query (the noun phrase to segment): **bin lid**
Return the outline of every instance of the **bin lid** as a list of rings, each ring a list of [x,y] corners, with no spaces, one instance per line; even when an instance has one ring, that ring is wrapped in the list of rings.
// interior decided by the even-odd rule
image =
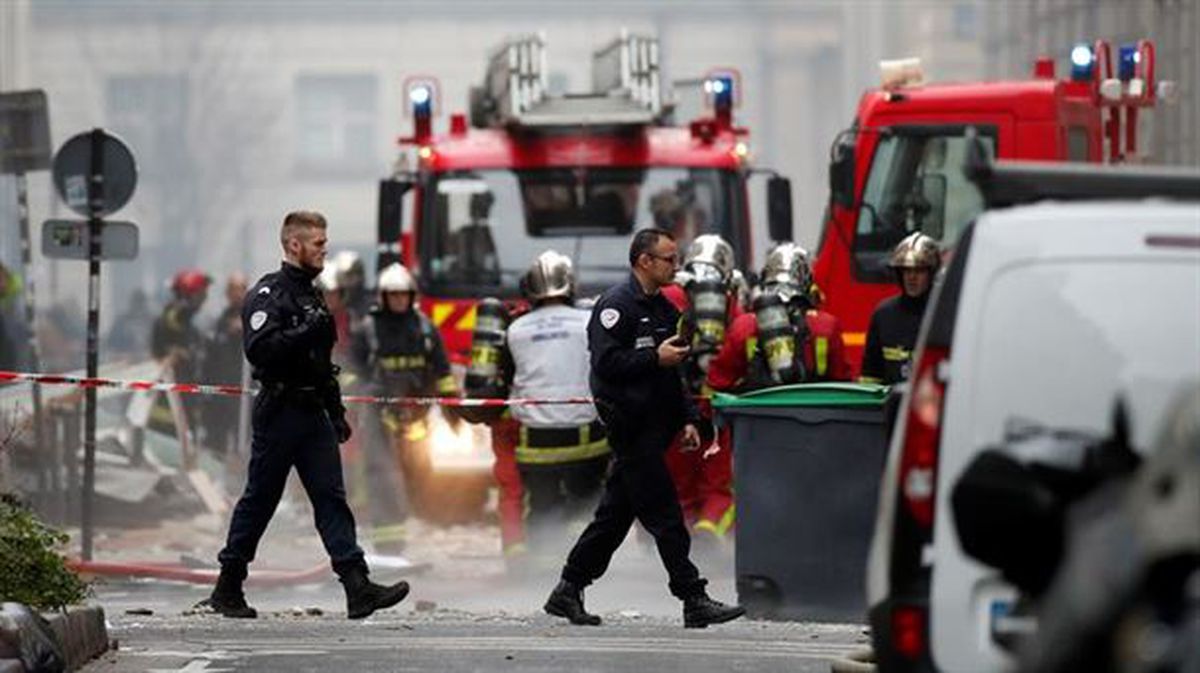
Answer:
[[[889,386],[867,383],[841,383],[830,382],[787,385],[767,388],[740,395],[714,393],[713,404],[714,408],[778,407],[881,407],[889,391]]]

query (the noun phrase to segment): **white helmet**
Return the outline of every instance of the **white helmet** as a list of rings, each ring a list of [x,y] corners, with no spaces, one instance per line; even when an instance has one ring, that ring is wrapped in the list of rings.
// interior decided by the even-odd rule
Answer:
[[[571,298],[575,290],[575,280],[572,263],[570,258],[553,250],[547,250],[538,255],[535,259],[525,277],[524,290],[528,298],[535,301],[553,298]]]
[[[339,290],[339,285],[337,281],[337,270],[331,265],[325,265],[315,281],[315,286],[320,290],[324,292],[333,292]]]
[[[689,247],[687,254],[684,261],[684,266],[694,274],[699,275],[697,266],[702,264],[711,267],[720,273],[722,282],[728,282],[731,274],[734,269],[734,254],[731,245],[717,234],[705,234],[695,238]]]
[[[344,249],[333,256],[332,262],[339,287],[346,288],[352,288],[361,286],[365,279],[365,271],[361,257],[358,253]]]
[[[379,276],[378,288],[381,293],[390,292],[416,292],[416,283],[411,273],[404,266],[397,262],[393,262],[382,270]]]

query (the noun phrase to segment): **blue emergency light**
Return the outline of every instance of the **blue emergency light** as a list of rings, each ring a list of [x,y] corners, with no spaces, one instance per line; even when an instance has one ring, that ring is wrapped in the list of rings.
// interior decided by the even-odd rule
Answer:
[[[734,81],[732,76],[728,75],[719,75],[711,78],[706,81],[704,87],[706,92],[712,96],[714,109],[732,109],[734,101]]]
[[[1119,46],[1118,67],[1118,76],[1121,81],[1127,82],[1135,77],[1136,69],[1137,65],[1140,61],[1140,52],[1137,44],[1130,43]]]
[[[432,113],[433,97],[431,88],[427,85],[419,85],[412,88],[409,93],[409,97],[413,107],[413,112],[414,116],[419,118],[426,117],[430,117]]]
[[[1095,61],[1095,55],[1090,45],[1081,42],[1073,47],[1070,54],[1071,66],[1071,79],[1074,81],[1087,81],[1093,79],[1093,72]]]

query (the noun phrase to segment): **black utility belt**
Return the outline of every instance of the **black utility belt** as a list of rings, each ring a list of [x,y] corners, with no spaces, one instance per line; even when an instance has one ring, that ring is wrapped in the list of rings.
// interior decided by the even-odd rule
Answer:
[[[604,439],[607,435],[605,426],[598,420],[582,426],[555,428],[537,428],[525,426],[521,426],[521,444],[526,447],[535,448],[541,447],[552,448],[580,445]]]
[[[289,403],[303,405],[322,404],[324,390],[316,386],[302,386],[273,383],[263,385],[261,394],[268,398],[282,400]]]

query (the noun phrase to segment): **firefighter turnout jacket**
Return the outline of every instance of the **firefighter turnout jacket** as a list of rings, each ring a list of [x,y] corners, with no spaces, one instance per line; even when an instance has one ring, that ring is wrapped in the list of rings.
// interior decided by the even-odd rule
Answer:
[[[908,379],[910,373],[912,353],[916,342],[921,321],[929,296],[928,292],[920,297],[914,298],[903,294],[885,300],[879,304],[872,316],[867,334],[860,376],[863,382],[891,385]]]
[[[380,393],[390,396],[442,396],[455,394],[457,389],[440,336],[430,320],[414,307],[404,313],[395,313],[375,307],[354,327],[351,356],[359,369]]]
[[[710,365],[707,384],[716,391],[748,391],[774,385],[771,380],[763,351],[759,348],[757,316],[753,313],[746,313],[735,319],[729,330],[725,343]],[[808,337],[803,345],[802,353],[806,381],[845,381],[850,379],[851,371],[846,357],[840,322],[832,314],[810,308],[804,312]]]

